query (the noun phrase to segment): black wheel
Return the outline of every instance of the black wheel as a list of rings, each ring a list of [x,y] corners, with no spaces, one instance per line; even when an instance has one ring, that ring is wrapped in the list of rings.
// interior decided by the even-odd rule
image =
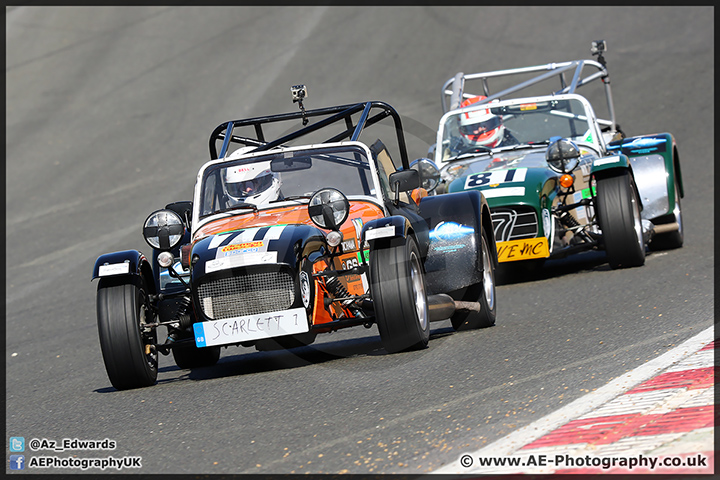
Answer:
[[[640,205],[635,186],[629,172],[625,171],[618,175],[598,178],[596,185],[596,208],[605,248],[609,264],[613,269],[640,266],[645,263],[645,250],[640,212]]]
[[[679,230],[666,233],[656,234],[652,239],[649,246],[652,250],[659,250],[681,248],[684,242],[684,235],[682,217],[681,203],[679,187],[677,177],[675,177],[674,185],[675,197],[674,207],[672,213],[663,218],[657,225],[678,222]]]
[[[405,350],[426,348],[429,338],[429,321],[424,276],[419,253],[415,240],[410,236],[405,239],[393,239],[388,246],[374,249],[370,254],[370,288],[379,332],[384,348],[391,353]]]
[[[218,346],[203,347],[199,348],[191,344],[186,346],[180,346],[172,348],[173,357],[177,366],[182,369],[189,369],[213,366],[218,362],[222,348]]]
[[[481,311],[465,310],[459,310],[450,318],[453,328],[458,331],[489,327],[495,324],[496,320],[495,264],[489,248],[489,243],[485,229],[482,229],[481,240],[481,246],[483,261],[483,278],[481,282],[460,290],[449,293],[456,300],[471,302],[479,302]]]
[[[119,390],[150,386],[157,382],[158,356],[157,351],[150,349],[150,345],[157,342],[155,329],[144,329],[144,325],[153,321],[146,290],[141,279],[123,278],[118,279],[102,278],[98,286],[97,297],[97,318],[100,344],[107,373],[112,385]]]

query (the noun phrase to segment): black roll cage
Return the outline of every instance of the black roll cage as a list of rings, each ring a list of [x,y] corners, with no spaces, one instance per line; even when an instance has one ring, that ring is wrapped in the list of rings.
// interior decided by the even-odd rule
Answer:
[[[252,152],[266,151],[339,122],[344,122],[344,129],[332,136],[323,143],[339,142],[344,140],[357,141],[365,127],[373,125],[388,117],[392,118],[396,132],[403,170],[409,168],[409,163],[401,118],[395,109],[387,103],[376,101],[358,103],[317,109],[228,121],[217,126],[211,134],[209,141],[210,156],[212,160],[222,158],[227,154],[230,143],[237,143],[247,146],[257,147]],[[312,123],[274,140],[268,141],[263,130],[263,125],[267,124],[309,118],[313,117],[325,117],[316,123]],[[245,137],[232,134],[235,127],[254,127],[256,138]],[[219,140],[223,141],[219,154],[216,147]],[[359,113],[360,116],[354,124],[352,116]]]

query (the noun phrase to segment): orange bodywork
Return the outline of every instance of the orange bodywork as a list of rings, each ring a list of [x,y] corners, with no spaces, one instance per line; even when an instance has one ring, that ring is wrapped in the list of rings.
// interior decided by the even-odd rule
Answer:
[[[198,229],[194,236],[194,242],[207,236],[231,232],[256,227],[301,224],[315,226],[308,214],[307,204],[298,205],[258,211],[216,220]],[[384,217],[382,209],[374,203],[365,201],[350,201],[350,211],[347,219],[340,229],[343,235],[343,253],[334,259],[333,268],[337,270],[358,266],[361,247],[360,236],[363,225],[372,220]],[[336,301],[326,310],[323,299],[328,295],[324,282],[315,278],[315,293],[312,323],[316,325],[331,322],[335,319],[351,314]],[[361,275],[348,275],[339,279],[350,295],[361,295],[366,292]],[[320,272],[328,266],[325,261],[318,261],[313,268],[313,272]],[[320,229],[327,233],[330,230]]]

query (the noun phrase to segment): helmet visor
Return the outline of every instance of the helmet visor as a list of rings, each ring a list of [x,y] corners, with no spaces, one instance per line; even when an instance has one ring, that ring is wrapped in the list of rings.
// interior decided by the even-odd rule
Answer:
[[[232,183],[227,183],[227,189],[229,194],[235,197],[246,197],[258,194],[268,189],[272,183],[272,175],[268,174],[256,178],[244,181]]]
[[[501,125],[501,121],[498,116],[494,116],[484,121],[468,125],[461,125],[459,128],[460,133],[469,136],[477,136],[485,134],[494,130]]]

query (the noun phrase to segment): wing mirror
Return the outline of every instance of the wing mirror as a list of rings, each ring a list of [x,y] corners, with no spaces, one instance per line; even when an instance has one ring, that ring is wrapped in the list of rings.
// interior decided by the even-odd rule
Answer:
[[[420,175],[420,186],[429,192],[432,192],[438,185],[440,181],[440,171],[434,162],[428,158],[420,158],[410,163],[410,168],[418,171]]]

